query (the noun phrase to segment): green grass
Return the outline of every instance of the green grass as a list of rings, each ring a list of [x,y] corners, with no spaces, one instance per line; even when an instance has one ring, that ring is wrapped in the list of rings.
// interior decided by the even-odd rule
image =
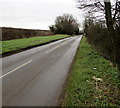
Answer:
[[[65,90],[64,97],[62,100],[61,105],[64,106],[116,106],[116,108],[119,107],[120,103],[119,98],[120,100],[120,95],[118,86],[120,82],[119,81],[117,76],[117,72],[118,72],[117,68],[111,66],[109,61],[105,60],[99,53],[88,44],[85,37],[83,37],[83,38],[77,52],[73,66],[69,76],[68,75],[68,79]],[[100,78],[104,81],[94,81],[96,80],[92,77]]]
[[[68,35],[54,35],[52,36],[35,37],[29,38],[18,39],[5,41],[0,42],[2,43],[2,49],[1,53],[5,53],[18,50],[29,47],[30,46],[38,45],[41,44],[46,43],[51,41],[60,39],[68,37]]]

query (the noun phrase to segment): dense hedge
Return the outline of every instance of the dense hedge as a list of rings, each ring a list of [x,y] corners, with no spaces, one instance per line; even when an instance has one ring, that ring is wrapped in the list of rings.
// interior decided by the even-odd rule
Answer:
[[[13,28],[8,28],[4,27],[0,29],[2,29],[2,38],[0,40],[4,40],[2,41],[15,39],[26,38],[39,36],[43,36],[54,35],[54,33],[50,31],[46,30],[39,30],[27,29]]]

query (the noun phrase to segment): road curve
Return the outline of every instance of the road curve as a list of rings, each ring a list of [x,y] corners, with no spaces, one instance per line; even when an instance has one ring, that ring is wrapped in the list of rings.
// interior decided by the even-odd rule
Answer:
[[[42,46],[31,49],[23,52],[6,57],[2,58],[2,69],[3,69],[1,78],[0,79],[2,79],[2,105],[5,106],[57,106],[58,104],[58,99],[61,93],[66,78],[68,74],[69,68],[75,55],[75,53],[81,39],[81,36],[74,36],[76,37],[72,37],[61,40]]]

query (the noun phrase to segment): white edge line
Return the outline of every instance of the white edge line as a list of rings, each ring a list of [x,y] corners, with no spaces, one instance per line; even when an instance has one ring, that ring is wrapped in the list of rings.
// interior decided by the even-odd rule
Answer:
[[[0,79],[10,74],[11,73],[12,73],[22,67],[26,65],[31,62],[33,61],[31,60],[27,62],[18,67],[7,73],[1,76],[0,75]]]

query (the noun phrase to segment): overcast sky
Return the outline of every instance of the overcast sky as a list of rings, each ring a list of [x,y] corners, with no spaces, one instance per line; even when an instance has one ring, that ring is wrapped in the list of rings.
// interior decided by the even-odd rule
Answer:
[[[0,26],[4,27],[11,27],[35,29],[48,29],[48,26],[54,24],[54,22],[57,16],[61,15],[65,13],[67,13],[71,14],[76,18],[78,19],[78,22],[82,23],[83,18],[81,13],[80,10],[77,9],[76,6],[75,0],[0,0],[0,21]]]

